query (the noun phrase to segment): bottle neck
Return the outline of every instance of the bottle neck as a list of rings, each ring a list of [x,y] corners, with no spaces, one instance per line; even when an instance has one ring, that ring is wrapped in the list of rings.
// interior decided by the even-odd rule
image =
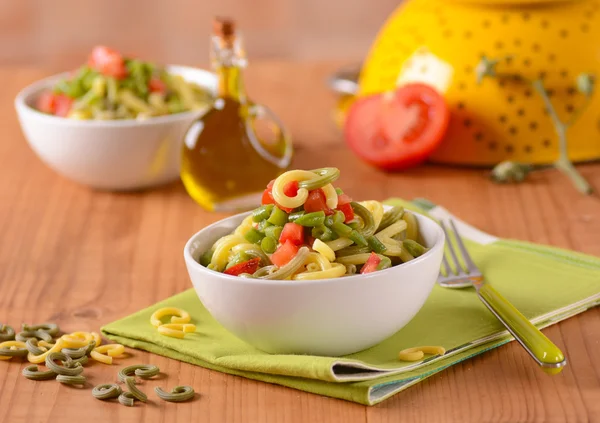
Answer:
[[[229,98],[241,103],[245,103],[246,101],[245,88],[243,83],[242,70],[239,66],[221,64],[216,67],[216,71],[218,76],[218,98]]]

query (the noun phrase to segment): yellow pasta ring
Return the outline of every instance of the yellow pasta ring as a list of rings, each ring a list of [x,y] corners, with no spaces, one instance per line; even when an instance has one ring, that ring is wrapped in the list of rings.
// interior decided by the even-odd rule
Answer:
[[[94,348],[94,350],[92,350],[102,354],[106,354],[111,357],[117,357],[121,356],[125,352],[125,348],[123,345],[119,344],[107,344]]]
[[[111,365],[113,361],[113,357],[103,354],[97,351],[93,350],[90,354],[90,358],[91,357],[95,360],[105,364]]]
[[[171,323],[186,323],[190,322],[191,318],[190,314],[186,311],[179,308],[173,307],[165,307],[155,311],[151,317],[151,324],[156,327],[160,327],[163,323],[160,319],[166,316],[171,315]]]
[[[0,344],[0,348],[13,348],[13,347],[17,348],[26,349],[26,343],[24,342],[11,340],[9,341],[5,341],[1,343]],[[0,360],[9,360],[14,357],[10,356],[0,356]]]
[[[163,335],[172,337],[180,339],[184,339],[185,333],[195,332],[196,326],[192,324],[175,324],[165,324],[158,327],[158,332]]]
[[[96,344],[95,343],[96,347],[97,347],[101,346],[102,342],[102,338],[101,338],[100,334],[99,334],[95,332],[92,332],[90,333],[92,337]]]
[[[42,354],[38,355],[34,355],[30,352],[27,357],[29,362],[35,364],[39,364],[45,362],[46,357],[51,353],[55,352],[59,352],[65,347],[64,342],[60,337],[53,346],[47,351]]]
[[[71,334],[68,334],[64,335],[60,338],[63,342],[63,347],[66,348],[80,348],[88,346],[92,339],[90,336],[90,340],[86,340],[83,338],[75,335],[75,336]]]

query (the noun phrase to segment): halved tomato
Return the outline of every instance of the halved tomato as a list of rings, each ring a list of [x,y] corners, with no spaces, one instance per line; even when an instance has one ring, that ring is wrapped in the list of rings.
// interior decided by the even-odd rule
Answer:
[[[431,86],[420,83],[412,83],[400,87],[394,91],[360,98],[350,107],[344,128],[344,134],[347,144],[357,155],[370,164],[386,170],[400,170],[420,164],[428,158],[442,141],[448,127],[450,116],[449,109],[443,97]]]
[[[120,79],[127,76],[127,69],[122,55],[118,52],[105,46],[95,46],[88,60],[88,65],[92,68],[105,75]]]

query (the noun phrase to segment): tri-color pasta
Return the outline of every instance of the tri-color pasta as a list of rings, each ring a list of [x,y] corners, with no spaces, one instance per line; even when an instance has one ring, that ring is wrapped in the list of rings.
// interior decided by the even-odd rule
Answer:
[[[313,170],[292,170],[284,173],[269,184],[263,195],[263,204],[252,212],[231,234],[223,236],[198,258],[199,263],[212,270],[230,275],[257,279],[300,280],[328,279],[381,270],[412,260],[428,251],[420,239],[418,221],[414,215],[400,207],[393,207],[386,211],[382,203],[375,201],[356,202],[333,184],[341,174],[337,168],[323,168]]]

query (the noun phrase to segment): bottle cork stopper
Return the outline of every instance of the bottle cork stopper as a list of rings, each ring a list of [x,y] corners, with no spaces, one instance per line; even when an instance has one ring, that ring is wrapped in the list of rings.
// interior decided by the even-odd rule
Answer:
[[[213,32],[216,36],[220,37],[227,42],[232,42],[235,37],[235,23],[232,19],[224,17],[216,17],[213,22]]]

